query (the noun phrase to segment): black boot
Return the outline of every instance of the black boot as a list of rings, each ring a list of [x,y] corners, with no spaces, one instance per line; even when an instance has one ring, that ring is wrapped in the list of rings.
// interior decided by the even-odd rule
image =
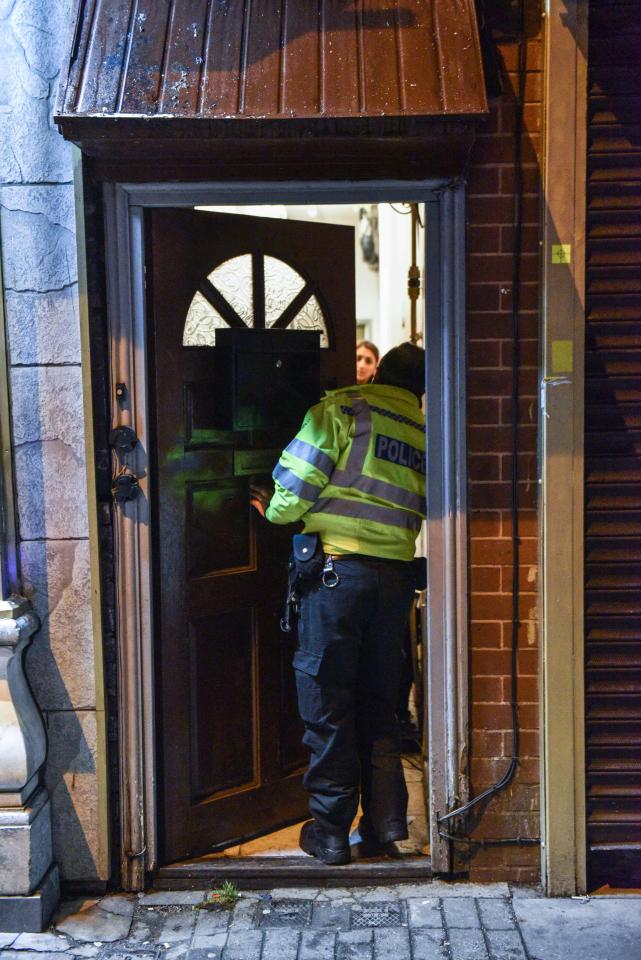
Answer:
[[[314,819],[304,823],[300,833],[299,845],[303,851],[329,865],[344,865],[349,863],[351,859],[351,854],[347,836],[342,838],[326,833]]]
[[[408,833],[400,827],[381,840],[377,835],[366,817],[362,816],[359,821],[358,832],[360,839],[358,846],[358,853],[361,858],[369,858],[377,856],[384,856],[399,857],[399,852],[394,842],[407,839]]]

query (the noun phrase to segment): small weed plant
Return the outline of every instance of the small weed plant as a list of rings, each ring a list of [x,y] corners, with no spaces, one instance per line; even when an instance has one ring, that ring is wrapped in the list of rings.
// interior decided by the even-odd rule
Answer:
[[[221,886],[213,889],[206,897],[199,907],[205,909],[232,909],[241,895],[236,885],[230,881],[224,881]]]

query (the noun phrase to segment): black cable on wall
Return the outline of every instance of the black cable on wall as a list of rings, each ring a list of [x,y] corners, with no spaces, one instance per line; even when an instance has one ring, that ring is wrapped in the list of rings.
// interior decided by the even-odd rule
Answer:
[[[469,835],[478,824],[490,800],[510,785],[518,769],[520,746],[520,734],[518,710],[519,591],[520,540],[518,498],[518,457],[520,450],[519,438],[521,263],[523,240],[523,191],[522,147],[527,55],[527,42],[525,26],[525,0],[519,0],[519,37],[518,82],[514,105],[514,185],[511,335],[512,339],[511,442],[512,465],[511,472],[512,613],[511,620],[511,684],[510,699],[512,730],[512,749],[508,768],[500,780],[454,810],[439,818],[439,835],[456,846],[462,846],[469,858],[476,848],[504,845],[533,845],[541,842],[538,838],[519,837],[473,840]]]

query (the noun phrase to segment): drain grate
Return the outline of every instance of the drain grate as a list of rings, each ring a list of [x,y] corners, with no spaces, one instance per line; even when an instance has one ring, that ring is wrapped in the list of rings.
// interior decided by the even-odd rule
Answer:
[[[379,927],[387,927],[400,926],[402,923],[402,913],[400,904],[390,903],[372,903],[352,908],[352,929]]]
[[[312,902],[303,900],[275,900],[261,909],[260,926],[281,927],[296,927],[308,925],[311,917]]]

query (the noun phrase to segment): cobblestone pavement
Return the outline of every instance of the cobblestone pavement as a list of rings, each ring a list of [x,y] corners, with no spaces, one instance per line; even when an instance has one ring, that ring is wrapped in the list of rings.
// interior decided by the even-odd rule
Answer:
[[[436,881],[427,884],[369,888],[275,889],[270,892],[243,892],[233,910],[203,909],[204,892],[185,891],[116,896],[65,903],[50,931],[42,934],[0,934],[1,960],[64,960],[68,958],[107,960],[573,960],[641,960],[641,897],[613,897],[545,899],[533,888],[510,889],[505,884],[447,884]]]

